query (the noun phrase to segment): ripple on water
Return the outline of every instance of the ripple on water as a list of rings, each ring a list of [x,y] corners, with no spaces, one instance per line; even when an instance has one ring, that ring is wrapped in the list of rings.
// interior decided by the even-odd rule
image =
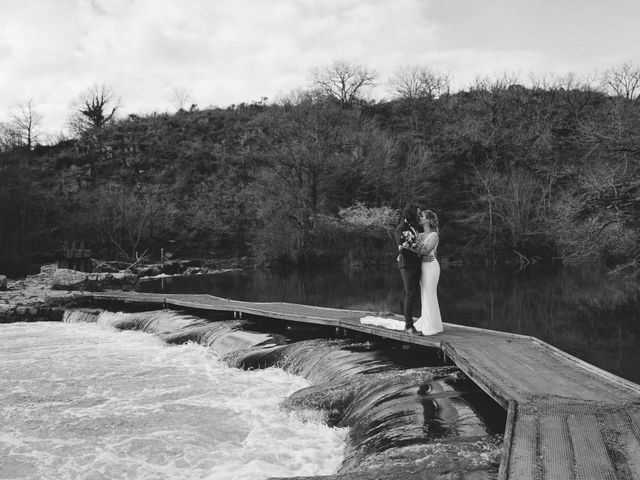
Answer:
[[[290,393],[310,385],[307,381],[274,368],[249,372],[227,367],[206,348],[193,344],[168,347],[154,336],[138,332],[120,332],[95,324],[30,323],[3,325],[0,329],[0,344],[12,347],[0,350],[0,362],[3,366],[0,384],[0,469],[4,478],[79,479],[226,478],[251,479],[275,476],[318,475],[335,473],[342,459],[346,430],[330,428],[318,422],[303,421],[280,410],[279,403]]]

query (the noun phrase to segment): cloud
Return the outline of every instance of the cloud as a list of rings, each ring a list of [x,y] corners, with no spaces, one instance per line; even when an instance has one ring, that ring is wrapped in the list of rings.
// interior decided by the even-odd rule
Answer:
[[[53,3],[42,0],[0,0],[0,57],[3,63],[0,81],[4,104],[0,104],[0,121],[10,105],[33,98],[53,132],[63,125],[71,100],[94,83],[106,83],[121,96],[125,114],[170,109],[168,98],[172,87],[181,86],[193,89],[193,100],[201,106],[222,106],[274,96],[308,86],[311,68],[327,65],[338,59],[356,61],[377,70],[382,84],[402,65],[424,65],[451,72],[457,81],[501,71],[597,69],[613,61],[633,60],[637,36],[633,21],[640,8],[628,0],[615,0],[606,7],[595,0],[585,0],[588,5],[579,9],[569,0],[542,0],[535,5],[523,0],[451,0],[447,2],[431,0],[235,0],[57,0]],[[615,10],[617,1],[624,3],[624,10]]]

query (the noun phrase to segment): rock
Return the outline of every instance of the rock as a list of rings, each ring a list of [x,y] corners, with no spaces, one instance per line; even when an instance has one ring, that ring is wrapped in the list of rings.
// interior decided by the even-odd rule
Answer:
[[[0,275],[0,290],[7,290],[7,277],[3,275]]]
[[[130,272],[100,273],[87,273],[66,269],[58,269],[54,275],[51,288],[58,290],[79,290],[96,291],[104,289],[129,289],[136,285],[138,276]]]
[[[20,280],[9,280],[7,291],[0,291],[0,323],[5,323],[17,321],[62,320],[62,311],[57,307],[70,303],[81,294],[66,289],[62,290],[52,290],[51,287],[56,269],[56,264],[42,265],[41,273],[28,276]],[[54,316],[46,307],[56,305],[57,309]]]
[[[68,269],[57,269],[53,276],[51,288],[58,290],[88,290],[88,274],[86,273]]]
[[[106,262],[97,262],[93,267],[95,272],[100,273],[114,273],[120,271],[116,267]]]
[[[209,270],[213,270],[217,268],[218,264],[216,260],[212,259],[207,259],[203,261],[203,267],[209,269]]]
[[[181,261],[177,260],[164,261],[166,262],[159,263],[139,265],[133,270],[141,276],[155,276],[161,274],[172,275],[182,273],[184,266]]]
[[[142,277],[150,277],[155,276],[160,274],[160,268],[157,266],[143,266],[136,269],[135,268],[136,273]]]
[[[183,275],[190,275],[199,274],[206,273],[204,272],[206,271],[199,267],[189,267],[184,270]]]
[[[57,269],[57,263],[52,263],[54,264],[50,264],[42,265],[40,269],[40,273],[46,275],[53,275]]]
[[[116,289],[128,290],[132,288],[136,285],[138,279],[137,275],[128,271],[109,274],[104,274],[103,278],[99,280],[101,288]]]
[[[160,273],[163,273],[169,275],[177,274],[181,273],[183,267],[181,266],[180,261],[175,260],[171,261],[165,262],[159,266],[161,270]]]
[[[202,265],[202,260],[192,259],[190,260],[185,260],[180,262],[182,267],[201,267]]]
[[[100,260],[92,259],[92,268],[94,272],[99,272],[112,273],[120,271],[126,269],[130,264],[126,262],[118,261],[104,261]]]

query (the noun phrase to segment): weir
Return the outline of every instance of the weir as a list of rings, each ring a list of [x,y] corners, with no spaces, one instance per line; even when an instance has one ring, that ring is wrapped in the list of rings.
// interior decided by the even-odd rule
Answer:
[[[294,324],[287,321],[256,319],[230,319],[231,315],[212,321],[211,317],[173,309],[163,309],[115,311],[98,308],[67,309],[63,322],[68,323],[92,323],[121,330],[136,330],[152,334],[171,344],[195,343],[211,350],[220,361],[232,369],[238,368],[249,371],[266,370],[272,367],[305,379],[311,384],[283,398],[279,408],[294,418],[339,429],[348,428],[337,478],[362,478],[364,470],[377,478],[409,478],[407,473],[417,469],[428,478],[455,472],[456,478],[495,479],[497,475],[505,416],[500,408],[454,366],[442,366],[431,350],[404,347],[396,342],[335,336],[333,328],[321,325]],[[280,437],[281,424],[274,424],[272,434],[296,448],[295,438]],[[225,478],[242,478],[235,469],[229,469]],[[280,476],[263,474],[252,478],[271,478]],[[294,461],[288,468],[300,469]]]
[[[97,302],[124,302],[128,304],[234,314],[234,318],[275,319],[326,326],[438,349],[508,412],[506,429],[498,480],[593,479],[640,479],[640,386],[589,364],[533,337],[445,323],[445,332],[434,337],[413,336],[400,331],[360,323],[361,317],[378,314],[374,312],[337,309],[276,302],[245,302],[204,295],[111,292],[107,293],[84,293],[85,297]],[[358,477],[350,474],[349,478],[373,478],[365,475]],[[387,316],[402,321],[400,315]]]

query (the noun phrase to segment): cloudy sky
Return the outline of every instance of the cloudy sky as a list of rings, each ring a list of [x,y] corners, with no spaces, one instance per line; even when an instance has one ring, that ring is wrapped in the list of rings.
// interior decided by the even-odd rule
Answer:
[[[45,130],[54,135],[63,128],[72,100],[93,84],[106,84],[120,96],[123,114],[173,110],[169,99],[173,88],[190,89],[193,102],[202,107],[247,102],[266,97],[271,100],[294,89],[308,87],[311,68],[326,66],[336,60],[355,61],[377,71],[380,85],[372,95],[378,99],[388,95],[384,85],[400,66],[421,65],[452,73],[455,87],[462,88],[476,76],[515,72],[526,78],[531,74],[584,74],[602,71],[628,61],[640,66],[640,30],[637,26],[640,4],[637,0],[389,0],[0,0],[0,121],[8,121],[15,106],[32,98],[35,109],[43,115]]]

